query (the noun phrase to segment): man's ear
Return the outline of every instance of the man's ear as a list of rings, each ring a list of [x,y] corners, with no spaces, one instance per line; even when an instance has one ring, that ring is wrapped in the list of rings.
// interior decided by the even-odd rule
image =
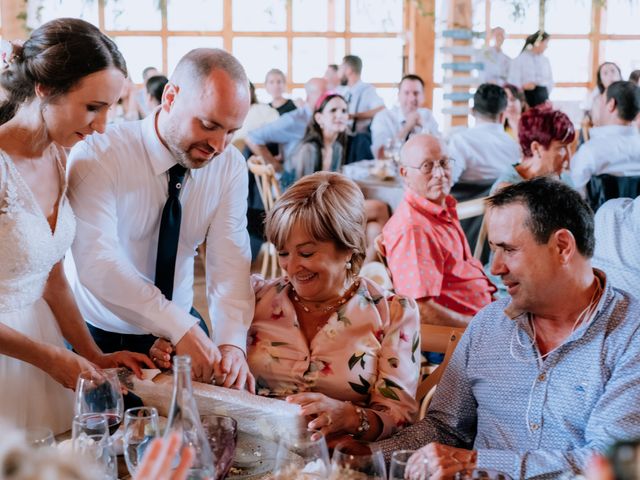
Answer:
[[[180,87],[170,82],[165,85],[162,97],[162,103],[161,103],[163,111],[169,112],[172,107],[176,97],[180,91]]]
[[[575,254],[577,249],[576,241],[574,235],[567,229],[560,229],[553,233],[552,238],[554,242],[554,247],[559,257],[562,264],[568,264]]]
[[[612,98],[608,100],[606,104],[606,108],[609,113],[614,113],[614,112],[617,108],[617,103],[615,99],[613,98]]]

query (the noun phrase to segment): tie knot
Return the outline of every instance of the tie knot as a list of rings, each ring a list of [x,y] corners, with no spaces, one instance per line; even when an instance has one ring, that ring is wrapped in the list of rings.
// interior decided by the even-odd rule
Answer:
[[[183,165],[177,164],[169,169],[169,195],[177,195],[183,184],[187,169]]]

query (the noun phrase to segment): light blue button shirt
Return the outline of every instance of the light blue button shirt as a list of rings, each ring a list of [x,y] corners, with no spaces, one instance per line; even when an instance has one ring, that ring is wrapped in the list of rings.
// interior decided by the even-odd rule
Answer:
[[[606,285],[593,320],[577,329],[564,344],[540,361],[538,348],[534,345],[526,312],[511,318],[505,311],[511,299],[501,299],[487,306],[476,315],[463,336],[439,384],[426,418],[389,439],[379,443],[387,457],[396,449],[417,449],[433,441],[456,447],[478,450],[477,465],[479,469],[503,471],[514,478],[554,478],[567,471],[581,472],[594,451],[603,452],[617,440],[640,439],[640,344],[637,340],[640,327],[640,303],[626,292]]]
[[[281,116],[275,121],[248,133],[248,137],[250,141],[258,145],[265,145],[269,143],[283,144],[283,154],[285,158],[290,158],[293,152],[303,138],[307,127],[312,117],[312,111],[306,104],[305,106],[286,113]]]

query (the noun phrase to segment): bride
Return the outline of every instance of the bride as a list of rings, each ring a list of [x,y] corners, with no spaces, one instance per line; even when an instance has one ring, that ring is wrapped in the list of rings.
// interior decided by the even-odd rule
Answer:
[[[126,77],[126,63],[114,43],[91,24],[75,19],[57,19],[35,30],[22,47],[16,45],[0,73],[4,99],[0,106],[0,415],[20,427],[47,426],[57,433],[70,429],[73,411],[73,389],[79,373],[84,370],[125,365],[140,374],[139,364],[152,365],[146,356],[123,351],[106,356],[95,345],[78,310],[64,273],[62,260],[74,237],[75,219],[65,195],[65,150],[95,131],[104,131],[108,108],[118,99]],[[65,348],[65,338],[78,354]]]

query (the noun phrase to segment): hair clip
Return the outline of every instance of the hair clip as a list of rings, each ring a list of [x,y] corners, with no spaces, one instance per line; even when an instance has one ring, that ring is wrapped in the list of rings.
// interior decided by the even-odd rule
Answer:
[[[21,58],[22,54],[22,42],[10,42],[6,40],[2,39],[0,42],[0,61],[1,63],[0,70],[3,70],[9,67],[15,60]]]

